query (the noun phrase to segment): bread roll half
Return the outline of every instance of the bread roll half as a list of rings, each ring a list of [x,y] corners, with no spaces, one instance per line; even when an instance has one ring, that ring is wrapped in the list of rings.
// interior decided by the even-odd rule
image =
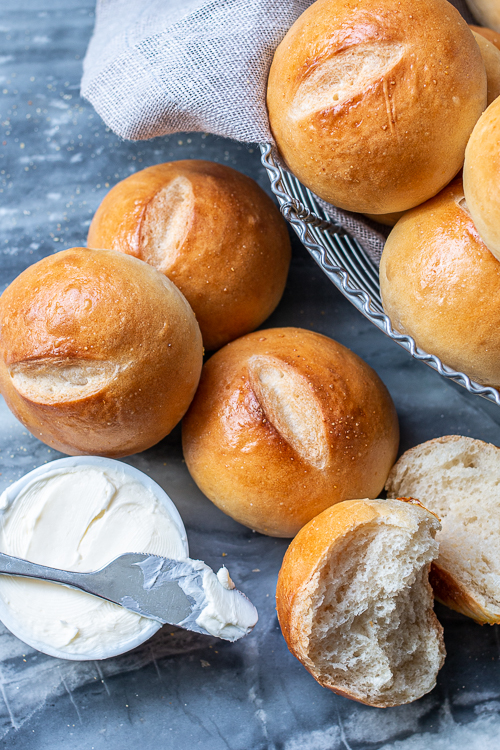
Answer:
[[[182,417],[194,395],[202,367],[202,344],[200,331],[190,306],[175,285],[154,269],[141,261],[114,251],[73,248],[45,258],[27,269],[11,283],[0,298],[0,387],[7,404],[17,417],[35,436],[56,449],[72,455],[88,454],[118,457],[145,450],[166,436]]]
[[[244,525],[268,535],[290,537],[318,513],[334,503],[362,495],[378,496],[396,456],[399,434],[396,412],[389,393],[374,371],[351,351],[331,339],[313,332],[297,328],[266,329],[247,335],[221,349],[205,364],[196,396],[183,422],[183,448],[188,469],[199,487],[218,507]]]
[[[439,545],[439,557],[432,563],[431,582],[436,596],[441,602],[481,623],[500,624],[500,449],[496,446],[466,437],[448,436],[426,442],[411,449],[401,456],[389,475],[386,487],[389,497],[396,497],[403,493],[410,493],[441,518],[442,528],[436,536]]]
[[[279,575],[276,595],[278,618],[288,647],[320,684],[339,694],[373,706],[389,707],[415,700],[434,688],[437,673],[443,664],[445,653],[441,627],[433,611],[432,590],[428,581],[430,563],[437,555],[437,544],[434,537],[439,527],[438,519],[419,504],[397,500],[351,500],[331,507],[316,517],[300,531],[287,550]]]

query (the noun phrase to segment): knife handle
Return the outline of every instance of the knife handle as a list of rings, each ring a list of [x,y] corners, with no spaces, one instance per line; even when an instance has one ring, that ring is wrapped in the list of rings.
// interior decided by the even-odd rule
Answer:
[[[81,577],[84,574],[56,569],[11,556],[4,553],[0,553],[0,575],[18,576],[36,579],[42,579],[51,582],[57,583],[81,590],[87,590]]]

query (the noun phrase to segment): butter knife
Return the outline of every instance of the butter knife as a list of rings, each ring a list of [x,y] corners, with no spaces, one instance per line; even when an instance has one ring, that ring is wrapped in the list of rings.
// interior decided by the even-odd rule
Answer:
[[[95,572],[73,572],[52,568],[0,553],[0,575],[17,576],[47,581],[69,587],[102,598],[145,617],[203,634],[212,635],[231,641],[236,641],[251,631],[258,619],[257,610],[244,594],[234,587],[226,568],[221,568],[217,575],[202,561],[189,559],[175,560],[149,554],[125,553]]]

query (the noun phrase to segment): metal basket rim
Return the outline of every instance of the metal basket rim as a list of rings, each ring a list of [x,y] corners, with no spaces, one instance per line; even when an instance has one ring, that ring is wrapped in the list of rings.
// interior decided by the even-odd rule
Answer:
[[[459,384],[468,391],[500,406],[500,392],[493,387],[481,385],[462,372],[456,371],[443,363],[438,356],[430,354],[418,347],[412,337],[395,331],[387,315],[374,309],[374,303],[368,292],[353,285],[351,281],[349,271],[341,266],[331,263],[327,256],[328,249],[314,240],[308,227],[313,227],[321,233],[326,231],[340,243],[347,238],[367,259],[373,266],[373,261],[369,258],[360,244],[347,232],[334,224],[326,215],[323,217],[312,211],[286,190],[282,168],[274,161],[272,144],[262,143],[260,147],[261,153],[261,161],[267,172],[273,193],[277,198],[282,215],[288,221],[311,256],[334,285],[357,309],[379,329],[416,359],[423,362],[443,376]],[[299,186],[300,184],[296,177],[289,173]]]

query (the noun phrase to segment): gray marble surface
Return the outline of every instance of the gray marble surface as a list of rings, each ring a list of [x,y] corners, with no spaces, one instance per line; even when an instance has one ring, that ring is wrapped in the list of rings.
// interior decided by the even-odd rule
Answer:
[[[253,634],[235,645],[165,627],[150,641],[129,654],[103,662],[79,663],[56,660],[32,650],[0,628],[0,746],[12,750],[121,750],[125,748],[188,750],[202,746],[206,750],[438,750],[500,748],[499,627],[482,627],[440,606],[437,610],[444,627],[448,656],[434,692],[412,705],[386,710],[367,708],[323,690],[288,652],[278,627],[274,599],[276,578],[287,542],[254,534],[222,514],[196,488],[183,464],[179,429],[154,448],[126,460],[159,481],[176,503],[186,523],[192,553],[217,568],[224,560],[236,581],[260,609],[260,621]],[[93,25],[92,0],[1,0],[0,13],[0,291],[29,264],[53,252],[84,244],[90,218],[110,186],[134,171],[157,162],[185,158],[204,158],[226,163],[253,177],[268,191],[267,177],[260,165],[257,149],[199,134],[174,136],[145,143],[120,142],[79,95],[80,66]],[[438,435],[460,433],[500,444],[500,411],[453,385],[407,355],[370,324],[330,285],[297,241],[285,297],[265,326],[298,325],[329,335],[353,349],[374,367],[389,388],[399,412],[402,433],[401,450]],[[28,434],[1,402],[0,407],[0,490],[34,467],[61,456]]]

